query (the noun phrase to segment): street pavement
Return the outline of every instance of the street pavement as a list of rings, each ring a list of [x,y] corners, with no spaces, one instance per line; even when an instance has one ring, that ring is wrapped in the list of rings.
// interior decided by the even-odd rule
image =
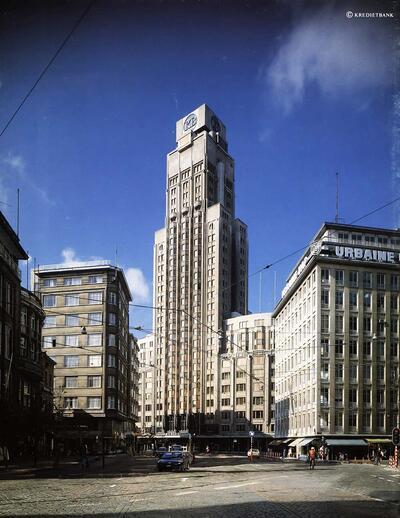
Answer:
[[[15,470],[11,473],[0,473],[0,516],[15,517],[29,516],[42,517],[72,517],[85,516],[99,517],[183,518],[202,517],[257,518],[318,517],[324,518],[361,517],[398,518],[400,514],[400,471],[384,466],[345,464],[318,464],[315,471],[310,471],[305,463],[293,462],[268,462],[264,459],[251,463],[243,456],[222,455],[207,457],[198,457],[189,472],[157,472],[155,458],[142,456],[132,458],[126,455],[106,457],[106,467],[102,470],[101,459],[91,463],[86,473],[82,473],[80,466],[76,462],[61,466],[57,471],[45,466],[35,470],[29,469]]]

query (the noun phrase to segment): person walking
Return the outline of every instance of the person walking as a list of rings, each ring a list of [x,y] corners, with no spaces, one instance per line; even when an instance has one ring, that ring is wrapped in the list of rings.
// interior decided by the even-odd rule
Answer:
[[[314,447],[311,447],[309,451],[309,462],[310,466],[309,466],[312,471],[315,467],[316,451]]]

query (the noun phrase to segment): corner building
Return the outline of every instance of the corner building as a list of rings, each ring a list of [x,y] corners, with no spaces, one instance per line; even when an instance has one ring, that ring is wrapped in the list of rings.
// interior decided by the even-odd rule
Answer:
[[[275,327],[276,399],[276,437],[298,439],[291,445],[297,447],[297,452],[316,438],[324,436],[334,452],[342,445],[348,447],[371,443],[379,437],[387,439],[393,427],[399,425],[399,317],[400,259],[400,231],[331,223],[325,223],[321,228],[291,274],[283,291],[282,297],[273,314]]]
[[[157,308],[154,313],[156,384],[156,432],[196,429],[201,431],[205,426],[217,433],[219,428],[216,416],[218,409],[217,384],[214,374],[223,344],[218,332],[223,329],[223,319],[233,312],[247,314],[247,289],[248,259],[247,226],[240,220],[235,218],[234,160],[228,153],[225,126],[205,104],[178,121],[176,127],[177,146],[167,157],[166,215],[164,228],[156,232],[154,251],[154,304]]]
[[[107,450],[124,444],[126,436],[132,433],[132,408],[130,395],[132,358],[131,337],[129,333],[129,304],[131,296],[123,270],[106,261],[89,261],[50,265],[42,265],[33,270],[32,277],[35,291],[41,298],[46,317],[42,333],[42,347],[56,363],[54,371],[54,390],[56,413],[68,419],[64,421],[59,437],[71,447],[84,438],[92,452],[101,449],[100,440],[104,442]],[[83,427],[84,432],[76,430],[80,423]],[[73,417],[77,425],[73,426]]]

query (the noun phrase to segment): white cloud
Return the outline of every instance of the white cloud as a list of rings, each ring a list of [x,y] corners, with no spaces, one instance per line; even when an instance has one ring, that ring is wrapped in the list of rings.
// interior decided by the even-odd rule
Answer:
[[[32,175],[27,174],[27,165],[25,159],[20,155],[10,152],[7,155],[2,157],[1,162],[4,169],[2,172],[8,176],[17,177],[20,182],[24,184],[36,194],[40,199],[44,203],[51,206],[55,204],[54,200],[51,199],[47,191],[41,187],[32,179]]]
[[[63,258],[63,263],[61,264],[69,265],[73,265],[82,261],[81,260],[76,254],[76,253],[74,249],[70,247],[66,247],[61,251],[61,255]]]
[[[131,267],[125,270],[125,273],[127,280],[134,302],[148,302],[149,298],[149,286],[145,278],[143,273],[140,269]]]
[[[148,302],[149,300],[150,288],[143,273],[139,268],[129,267],[124,269],[124,271],[134,302]],[[84,261],[86,260],[80,258],[72,247],[66,247],[61,251],[61,255],[63,258],[63,265],[73,266],[80,262]],[[104,258],[97,256],[90,256],[88,260],[95,261],[95,260],[102,261]]]
[[[345,93],[354,95],[367,89],[373,89],[389,84],[391,80],[391,52],[388,26],[375,20],[371,24],[366,20],[347,19],[344,10],[333,11],[330,7],[313,14],[308,10],[284,40],[275,57],[269,65],[261,70],[262,77],[277,103],[288,113],[303,100],[307,87],[314,83],[325,96],[339,96]]]

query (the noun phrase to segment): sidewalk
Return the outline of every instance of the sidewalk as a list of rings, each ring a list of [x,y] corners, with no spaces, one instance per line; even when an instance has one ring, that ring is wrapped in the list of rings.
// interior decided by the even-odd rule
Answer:
[[[57,467],[54,466],[55,461],[54,457],[37,460],[37,466],[33,466],[33,459],[29,460],[25,459],[17,463],[15,461],[10,463],[6,472],[4,465],[0,466],[0,480],[17,478],[46,477],[81,477],[87,475],[92,475],[111,474],[117,472],[129,472],[136,468],[140,457],[138,456],[133,457],[127,454],[109,454],[104,457],[105,463],[104,470],[102,463],[102,455],[97,455],[89,456],[89,466],[83,469],[80,463],[80,458],[76,456],[68,457],[64,457],[60,459]]]

